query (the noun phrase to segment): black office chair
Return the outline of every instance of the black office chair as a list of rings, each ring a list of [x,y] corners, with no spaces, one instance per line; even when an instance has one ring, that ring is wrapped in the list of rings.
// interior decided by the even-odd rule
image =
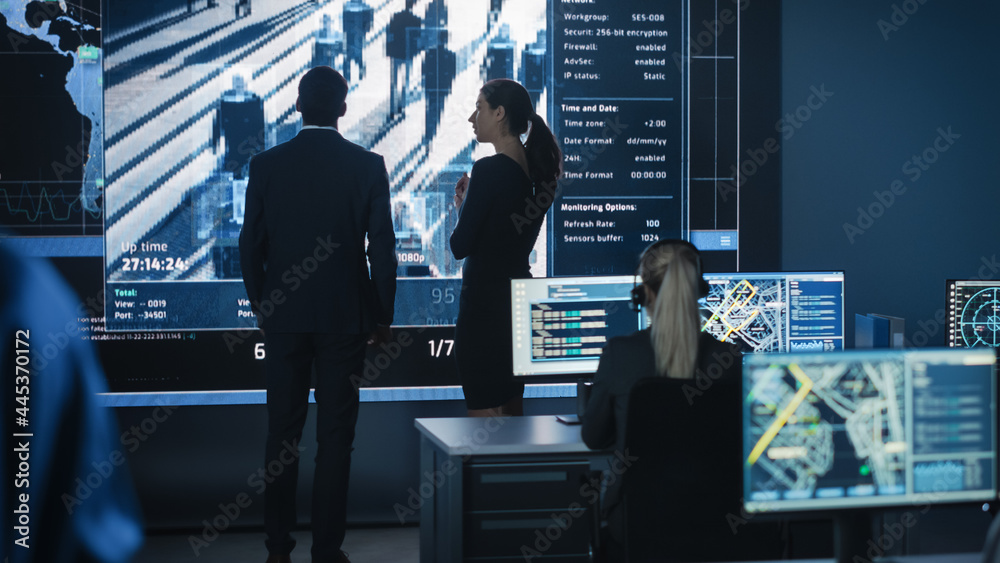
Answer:
[[[739,516],[741,444],[739,381],[717,381],[702,391],[693,381],[658,377],[640,380],[631,390],[626,424],[625,445],[628,455],[636,458],[621,476],[624,502],[626,556],[628,562],[742,560],[747,556],[740,537],[730,526],[731,518]]]
[[[982,563],[1000,563],[1000,517],[995,516],[988,530],[982,553]]]

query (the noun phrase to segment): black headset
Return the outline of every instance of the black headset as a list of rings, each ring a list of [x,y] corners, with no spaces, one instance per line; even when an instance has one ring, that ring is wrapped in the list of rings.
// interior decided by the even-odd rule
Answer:
[[[696,259],[697,274],[699,279],[699,297],[704,298],[709,294],[710,286],[703,276],[703,272],[701,256],[699,250],[691,242],[681,239],[664,239],[653,243],[646,248],[640,256],[640,264],[636,269],[634,276],[634,284],[631,294],[630,308],[637,311],[650,305],[646,303],[646,292],[643,287],[644,284],[638,283],[640,271],[642,256],[656,248],[662,245],[678,245],[687,247],[694,252]]]

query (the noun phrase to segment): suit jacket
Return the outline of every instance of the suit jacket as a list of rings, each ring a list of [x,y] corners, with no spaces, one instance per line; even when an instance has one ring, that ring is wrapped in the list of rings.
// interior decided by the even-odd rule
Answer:
[[[376,324],[389,325],[393,319],[397,264],[386,168],[382,157],[344,139],[339,132],[323,129],[305,129],[289,141],[256,155],[250,162],[244,222],[240,237],[241,266],[246,290],[261,327],[274,332],[365,333],[374,330]]]

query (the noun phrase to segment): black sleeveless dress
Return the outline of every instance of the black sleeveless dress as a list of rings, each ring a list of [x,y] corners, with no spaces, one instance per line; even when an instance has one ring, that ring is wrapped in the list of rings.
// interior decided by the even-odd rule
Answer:
[[[535,201],[533,184],[518,164],[506,155],[498,154],[478,160],[473,168],[466,197],[460,212],[459,221],[450,239],[451,249],[457,259],[464,259],[462,288],[455,337],[455,355],[468,409],[482,409],[496,407],[523,393],[524,383],[516,381],[512,374],[512,352],[510,279],[530,277],[529,258],[544,217],[544,208]]]

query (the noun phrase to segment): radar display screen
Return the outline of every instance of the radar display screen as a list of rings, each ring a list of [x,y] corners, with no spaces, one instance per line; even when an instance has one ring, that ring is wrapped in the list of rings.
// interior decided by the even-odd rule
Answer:
[[[948,325],[947,342],[949,347],[1000,347],[1000,281],[960,280],[947,280],[947,297]]]

